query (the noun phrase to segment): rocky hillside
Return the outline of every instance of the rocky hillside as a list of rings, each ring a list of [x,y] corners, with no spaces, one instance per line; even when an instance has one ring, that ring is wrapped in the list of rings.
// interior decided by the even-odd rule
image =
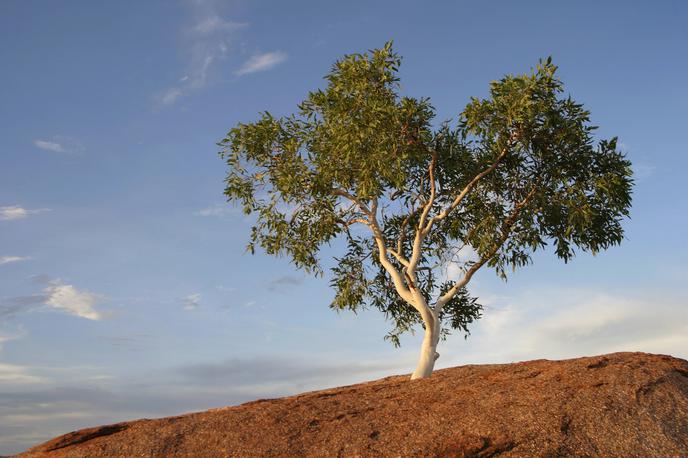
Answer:
[[[638,353],[617,353],[608,355],[559,361],[539,360],[505,365],[470,365],[436,371],[430,379],[409,381],[407,376],[395,376],[371,382],[277,399],[258,400],[237,406],[154,420],[141,420],[87,429],[67,434],[28,450],[21,457],[198,457],[303,456],[320,457],[395,456],[482,457],[505,456],[542,457],[587,456],[620,457],[688,457],[688,362],[667,356]]]

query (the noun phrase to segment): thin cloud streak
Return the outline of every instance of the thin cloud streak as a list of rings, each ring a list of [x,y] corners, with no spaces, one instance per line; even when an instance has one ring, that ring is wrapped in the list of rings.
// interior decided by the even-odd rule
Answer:
[[[193,92],[206,87],[215,67],[229,57],[233,44],[236,32],[247,27],[249,24],[225,20],[215,11],[211,3],[203,2],[194,2],[192,14],[197,18],[193,25],[182,32],[182,47],[187,61],[185,74],[178,80],[176,84],[160,92],[156,97],[158,105],[165,106],[174,105],[177,101]]]
[[[237,387],[247,386],[257,388],[261,385],[271,386],[276,382],[288,385],[299,385],[305,382],[315,382],[317,386],[325,387],[335,384],[342,383],[343,378],[348,381],[370,377],[387,375],[391,372],[406,371],[405,362],[401,359],[390,361],[352,361],[334,362],[322,360],[316,361],[309,361],[304,359],[277,357],[255,357],[246,359],[237,358],[215,363],[207,363],[191,364],[178,368],[178,373],[197,383],[214,385],[219,382]]]
[[[161,104],[166,105],[171,105],[175,103],[177,99],[183,95],[182,89],[174,87],[165,91],[159,96],[159,100]]]
[[[0,207],[0,220],[7,220],[7,221],[23,219],[33,214],[51,211],[51,209],[44,208],[38,209],[31,209],[33,210],[26,209],[18,205],[12,206],[6,206]]]
[[[209,207],[204,208],[195,212],[194,215],[198,216],[209,217],[219,217],[237,213],[237,209],[233,208],[228,204],[216,204],[216,205]]]
[[[244,63],[241,68],[236,71],[235,75],[240,76],[269,70],[286,61],[288,57],[286,53],[279,51],[269,52],[252,56],[249,60]]]
[[[18,383],[22,384],[31,383],[39,383],[45,380],[43,378],[30,374],[28,367],[10,364],[0,363],[0,386],[7,383]]]
[[[36,139],[38,140],[34,140],[33,144],[37,147],[44,150],[60,153],[65,153],[67,152],[64,147],[60,144],[56,142],[52,142],[44,140]]]
[[[18,262],[30,260],[31,259],[30,257],[14,256],[0,256],[0,265]]]
[[[50,139],[40,138],[33,140],[32,144],[36,147],[45,151],[54,152],[52,153],[69,154],[78,153],[84,150],[83,145],[77,140],[68,136],[60,135],[56,135]]]

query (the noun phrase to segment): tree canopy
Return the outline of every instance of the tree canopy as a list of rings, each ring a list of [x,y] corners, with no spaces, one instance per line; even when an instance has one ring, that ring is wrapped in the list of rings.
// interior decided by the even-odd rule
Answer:
[[[320,248],[341,237],[348,245],[332,270],[331,284],[336,293],[330,307],[355,311],[363,307],[377,307],[394,325],[387,337],[398,346],[400,334],[421,323],[434,340],[454,328],[468,333],[468,324],[480,317],[482,308],[465,288],[475,272],[486,264],[504,279],[509,271],[529,264],[533,253],[550,245],[557,256],[567,263],[577,250],[596,253],[623,241],[623,221],[630,213],[632,183],[631,164],[619,150],[615,139],[595,141],[589,111],[566,95],[551,58],[541,61],[528,75],[509,75],[491,83],[487,98],[472,98],[455,121],[437,122],[431,100],[400,95],[398,72],[401,60],[389,43],[368,53],[347,55],[335,63],[326,78],[326,87],[309,93],[296,114],[278,118],[265,111],[256,122],[237,124],[220,143],[222,156],[229,165],[225,193],[229,201],[240,202],[245,213],[256,213],[248,249],[262,248],[267,254],[288,256],[299,269],[321,275]]]

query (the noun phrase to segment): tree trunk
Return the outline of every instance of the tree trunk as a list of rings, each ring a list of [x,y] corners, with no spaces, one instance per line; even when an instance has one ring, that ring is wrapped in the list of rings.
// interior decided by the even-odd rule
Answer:
[[[419,361],[417,366],[410,379],[416,379],[429,377],[431,375],[434,368],[435,361],[438,359],[439,355],[436,351],[436,348],[439,341],[440,329],[438,318],[433,317],[433,323],[425,323],[425,333],[421,349]]]

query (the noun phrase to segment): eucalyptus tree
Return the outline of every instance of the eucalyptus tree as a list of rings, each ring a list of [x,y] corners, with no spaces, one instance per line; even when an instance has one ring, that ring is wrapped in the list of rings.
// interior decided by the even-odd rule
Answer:
[[[565,263],[574,256],[575,250],[597,252],[623,241],[622,221],[629,215],[632,185],[631,164],[617,148],[617,139],[594,141],[588,110],[563,93],[563,86],[549,57],[529,73],[491,82],[487,98],[472,98],[454,122],[434,122],[435,111],[428,98],[401,96],[398,74],[400,59],[389,44],[363,54],[348,55],[336,62],[326,77],[326,87],[309,93],[294,115],[277,118],[266,112],[255,122],[237,124],[220,143],[222,157],[229,165],[225,193],[230,202],[240,202],[245,213],[256,215],[248,249],[253,253],[257,245],[271,255],[287,255],[298,268],[322,276],[319,249],[339,238],[347,245],[332,270],[331,285],[336,292],[330,307],[337,310],[380,309],[394,326],[386,338],[398,346],[400,334],[419,325],[425,330],[419,362],[411,378],[429,377],[439,356],[436,350],[439,340],[453,329],[468,333],[468,325],[481,316],[482,307],[465,287],[481,267],[493,268],[500,277],[531,262],[531,254],[549,245]]]

